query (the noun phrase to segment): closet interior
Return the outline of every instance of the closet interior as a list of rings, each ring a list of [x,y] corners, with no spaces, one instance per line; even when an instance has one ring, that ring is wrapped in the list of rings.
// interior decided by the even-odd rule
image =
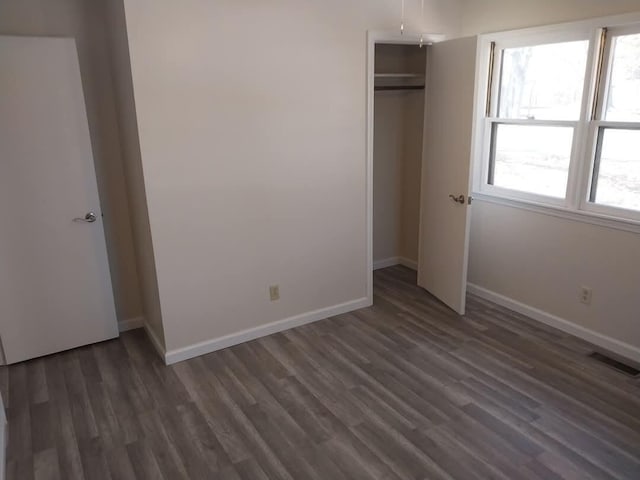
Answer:
[[[400,264],[416,269],[418,260],[420,199],[425,103],[425,80],[427,53],[427,46],[399,44],[377,44],[375,50],[373,182],[374,211],[373,232],[373,258],[374,270]]]

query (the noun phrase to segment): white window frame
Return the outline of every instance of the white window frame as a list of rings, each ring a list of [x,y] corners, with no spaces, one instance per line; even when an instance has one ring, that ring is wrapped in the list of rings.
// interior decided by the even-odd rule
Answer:
[[[589,202],[596,147],[599,128],[610,124],[625,126],[620,122],[604,122],[600,120],[609,84],[610,74],[603,76],[597,93],[599,70],[599,54],[603,28],[608,30],[608,39],[624,32],[640,32],[640,12],[637,13],[550,26],[482,35],[478,39],[476,82],[476,101],[474,118],[473,159],[474,165],[473,194],[477,199],[535,211],[542,213],[640,233],[640,212],[633,211]],[[517,120],[497,118],[497,112],[502,54],[502,49],[574,41],[586,39],[590,42],[580,118],[576,121]],[[575,125],[573,148],[571,154],[566,195],[563,199],[523,192],[488,184],[492,127],[493,123],[535,125]],[[609,59],[612,42],[607,40],[603,66],[610,70],[611,63]],[[495,45],[495,62],[493,66],[493,78],[489,84],[492,44]],[[592,119],[596,93],[599,100],[596,120]],[[491,106],[487,117],[487,101],[491,97]]]
[[[616,217],[625,217],[640,222],[640,211],[633,210],[596,203],[590,201],[597,150],[600,128],[609,129],[640,130],[640,122],[631,122],[609,121],[604,119],[608,103],[613,65],[612,51],[613,47],[613,38],[631,34],[640,34],[640,24],[634,24],[620,27],[608,28],[603,54],[603,69],[598,96],[599,100],[595,117],[590,123],[587,143],[590,160],[586,178],[582,178],[586,194],[581,198],[580,209],[589,212]]]

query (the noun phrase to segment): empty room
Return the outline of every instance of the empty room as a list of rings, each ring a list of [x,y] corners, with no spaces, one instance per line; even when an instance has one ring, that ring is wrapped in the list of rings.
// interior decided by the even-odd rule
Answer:
[[[0,0],[0,480],[468,480],[640,480],[640,4],[639,0]]]

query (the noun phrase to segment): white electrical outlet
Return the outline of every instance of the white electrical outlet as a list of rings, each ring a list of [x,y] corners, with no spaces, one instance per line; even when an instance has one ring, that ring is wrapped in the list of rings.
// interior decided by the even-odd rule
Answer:
[[[580,302],[586,305],[591,305],[592,297],[592,293],[593,293],[591,288],[582,286],[580,289]]]
[[[272,301],[276,301],[280,299],[279,286],[280,285],[273,285],[269,287],[270,299]]]

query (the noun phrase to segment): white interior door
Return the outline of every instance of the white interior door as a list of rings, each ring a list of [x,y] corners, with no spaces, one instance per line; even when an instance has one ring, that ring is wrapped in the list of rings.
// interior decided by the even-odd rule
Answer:
[[[470,205],[468,199],[471,186],[471,146],[474,100],[476,49],[477,39],[473,37],[443,42],[430,47],[428,62],[421,199],[420,247],[418,275],[418,284],[460,314],[464,314],[465,307],[470,219]]]
[[[0,334],[7,364],[115,337],[118,333],[104,234],[76,47],[73,38],[0,37]]]

